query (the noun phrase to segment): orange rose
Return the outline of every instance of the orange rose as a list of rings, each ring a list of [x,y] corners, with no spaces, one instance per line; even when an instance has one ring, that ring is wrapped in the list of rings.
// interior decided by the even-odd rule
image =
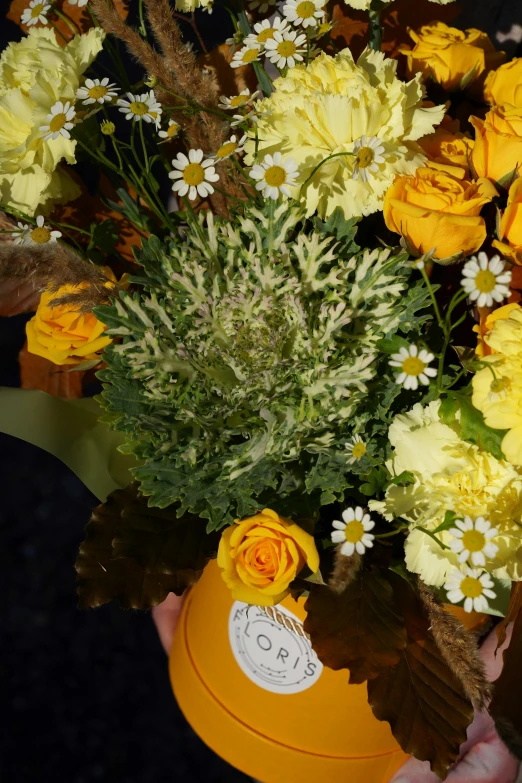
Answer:
[[[469,161],[474,142],[465,134],[458,131],[454,132],[442,124],[434,132],[421,138],[418,142],[428,158],[426,166],[440,169],[460,179],[469,178]]]
[[[512,184],[509,191],[507,206],[501,217],[498,233],[499,240],[494,240],[492,244],[505,256],[517,265],[522,266],[522,179],[518,178]]]
[[[222,576],[226,584],[231,590],[234,599],[261,606],[278,604],[289,592],[288,587],[306,563],[314,573],[319,567],[319,558],[313,537],[304,531],[299,525],[281,517],[271,509],[265,509],[260,513],[241,521],[236,520],[234,525],[224,530],[220,540],[217,559],[218,566],[223,569]]]
[[[472,167],[478,177],[488,177],[491,181],[503,184],[522,172],[522,108],[518,108],[507,105],[493,107],[487,114],[484,121],[477,117],[470,117],[470,121],[476,132],[475,142],[471,155],[471,161]]]
[[[469,84],[480,77],[485,71],[502,63],[505,58],[505,53],[496,51],[487,34],[477,29],[459,30],[440,22],[425,25],[416,31],[408,28],[409,33],[415,44],[414,48],[400,46],[399,52],[406,55],[408,74],[410,78],[420,71],[425,79],[430,78],[442,85],[448,91],[463,89]]]
[[[487,179],[474,182],[461,181],[444,171],[428,168],[421,168],[412,176],[399,176],[385,194],[384,215],[387,228],[403,236],[412,252],[420,256],[434,249],[434,258],[438,260],[448,259],[461,254],[466,256],[476,252],[482,245],[486,237],[485,221],[480,215],[480,209],[498,193]]]
[[[516,58],[511,61],[504,64],[495,70],[490,72],[485,80],[484,89],[484,95],[486,102],[492,105],[510,104],[515,107],[522,108],[522,58]]]

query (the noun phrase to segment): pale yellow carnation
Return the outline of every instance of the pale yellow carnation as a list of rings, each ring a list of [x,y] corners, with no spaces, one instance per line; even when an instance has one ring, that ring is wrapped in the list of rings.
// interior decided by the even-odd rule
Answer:
[[[458,565],[456,553],[442,547],[421,528],[433,532],[443,521],[447,510],[462,516],[485,517],[500,531],[494,542],[499,548],[496,557],[488,563],[488,570],[498,577],[517,580],[522,578],[522,474],[514,466],[462,440],[456,431],[439,420],[440,400],[423,407],[418,403],[409,413],[396,416],[389,430],[389,439],[394,451],[393,459],[387,465],[393,476],[408,470],[415,476],[414,484],[404,487],[392,486],[387,490],[385,501],[370,501],[370,508],[382,514],[388,521],[400,517],[410,523],[410,531],[405,544],[405,558],[407,569],[420,575],[426,584],[442,586],[453,566]],[[442,531],[436,535],[443,545],[448,546],[452,538],[448,531]]]
[[[309,215],[317,211],[322,217],[330,215],[338,205],[347,217],[367,215],[381,209],[385,193],[397,174],[412,174],[427,159],[417,140],[432,132],[444,116],[444,107],[423,107],[424,89],[418,75],[407,84],[396,77],[397,61],[386,58],[382,53],[366,49],[356,63],[347,48],[334,57],[322,53],[308,65],[298,65],[276,81],[272,95],[256,103],[258,147],[258,160],[277,151],[297,162],[299,170],[297,184],[292,190],[293,197],[303,199]],[[253,138],[246,145],[248,166],[254,163],[255,142]]]
[[[56,169],[60,162],[75,163],[75,141],[62,136],[45,142],[41,137],[40,126],[44,124],[52,106],[59,100],[74,102],[81,75],[101,50],[105,33],[101,28],[94,28],[84,35],[75,36],[65,47],[58,46],[54,31],[46,28],[33,28],[21,42],[10,44],[0,57],[0,200],[33,216],[38,207],[56,202],[63,203],[79,195],[79,189],[65,171]]]
[[[207,7],[211,2],[211,0],[175,0],[175,7],[177,11],[186,12],[186,13],[191,12],[195,10],[200,7]]]

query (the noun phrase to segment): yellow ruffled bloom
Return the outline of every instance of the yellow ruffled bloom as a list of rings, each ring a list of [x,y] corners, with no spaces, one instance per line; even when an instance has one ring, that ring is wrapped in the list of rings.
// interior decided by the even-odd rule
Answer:
[[[522,108],[522,58],[515,58],[509,62],[505,63],[495,70],[490,72],[486,78],[484,85],[484,97],[487,103],[491,105],[496,105],[509,104],[518,108]]]
[[[510,313],[520,306],[515,303],[511,303],[496,309],[489,313],[487,308],[480,308],[481,312],[481,316],[480,324],[473,326],[473,331],[477,333],[478,337],[475,352],[478,359],[496,352],[489,343],[490,333],[494,323],[500,319],[508,318]]]
[[[522,466],[522,306],[508,306],[510,311],[502,313],[508,317],[497,318],[493,323],[490,331],[484,336],[484,340],[493,352],[481,360],[489,366],[478,371],[472,379],[473,391],[472,401],[474,406],[483,413],[486,424],[495,429],[508,430],[501,444],[502,451],[508,461],[514,466]]]
[[[522,178],[518,177],[510,186],[506,208],[502,214],[498,228],[499,240],[494,240],[492,244],[500,251],[502,255],[508,258],[515,264],[521,266],[522,264]]]
[[[279,603],[289,592],[289,584],[298,574],[306,563],[314,573],[319,567],[319,558],[313,537],[304,531],[299,525],[283,518],[271,509],[265,509],[260,513],[241,521],[236,519],[235,524],[224,530],[220,540],[217,559],[218,566],[222,569],[222,577],[232,592],[232,597],[237,600],[256,605],[269,606]]]
[[[84,35],[75,36],[65,47],[58,46],[54,31],[48,28],[32,28],[27,37],[18,43],[11,43],[0,56],[0,199],[30,215],[34,214],[39,206],[65,202],[80,195],[79,188],[64,170],[56,169],[61,160],[74,164],[76,141],[62,137],[45,141],[41,138],[40,126],[44,125],[52,106],[59,100],[74,102],[81,74],[86,70],[101,49],[105,33],[101,28],[94,28]]]
[[[423,104],[424,90],[418,75],[407,84],[396,77],[397,61],[385,58],[382,53],[366,49],[355,64],[349,49],[345,49],[333,58],[323,53],[307,65],[298,65],[276,81],[272,95],[256,103],[259,160],[278,151],[294,160],[298,166],[297,185],[291,189],[292,196],[303,200],[308,215],[318,212],[322,217],[330,215],[336,207],[341,207],[346,218],[370,214],[382,208],[385,193],[397,174],[413,174],[426,158],[417,141],[434,130],[443,118],[445,107],[427,107]],[[252,137],[246,144],[247,165],[254,164],[255,142]]]
[[[389,439],[393,449],[393,457],[387,465],[393,476],[409,470],[414,476],[416,481],[408,487],[390,486],[383,501],[370,501],[369,506],[389,520],[401,517],[410,523],[410,531],[405,543],[405,562],[409,570],[420,575],[426,584],[442,586],[453,567],[458,565],[456,553],[442,547],[420,528],[433,532],[443,521],[448,509],[460,516],[485,517],[500,532],[493,542],[499,547],[496,557],[487,563],[487,570],[500,578],[518,580],[522,579],[522,473],[512,465],[462,440],[456,431],[439,420],[440,400],[425,407],[417,403],[409,413],[396,416],[389,430]],[[447,530],[436,534],[443,545],[448,546],[453,537]]]

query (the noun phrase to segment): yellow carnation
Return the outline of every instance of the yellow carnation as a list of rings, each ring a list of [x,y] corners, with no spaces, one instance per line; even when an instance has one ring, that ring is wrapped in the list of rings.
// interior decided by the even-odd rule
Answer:
[[[432,532],[443,522],[447,510],[474,518],[484,515],[499,532],[494,542],[500,549],[488,567],[496,577],[518,580],[522,578],[522,475],[512,464],[498,459],[474,445],[463,441],[455,430],[439,420],[440,401],[436,401],[423,408],[421,404],[416,404],[409,413],[396,416],[389,430],[389,439],[394,451],[392,460],[387,465],[393,476],[409,470],[414,476],[416,481],[408,487],[391,486],[387,491],[385,501],[370,501],[370,509],[382,513],[389,521],[400,516],[411,524],[405,547],[406,568],[416,573],[428,584],[441,586],[457,561],[457,554],[441,546],[420,527]],[[452,537],[448,531],[442,531],[436,535],[443,545],[448,546]]]
[[[258,146],[260,156],[278,151],[296,161],[299,170],[296,187],[291,188],[292,196],[303,198],[309,215],[317,211],[322,217],[330,215],[338,205],[347,217],[366,215],[381,209],[385,193],[397,174],[413,174],[426,158],[416,141],[434,130],[444,115],[444,107],[427,107],[422,104],[424,94],[419,75],[406,84],[396,77],[397,62],[367,48],[355,64],[350,50],[346,49],[334,57],[322,53],[308,65],[298,65],[276,81],[272,95],[256,103]],[[246,145],[248,165],[254,163],[255,143],[253,137]]]
[[[101,49],[105,34],[101,28],[92,29],[87,34],[75,36],[64,48],[58,45],[53,31],[45,28],[31,29],[28,36],[18,43],[11,43],[0,57],[0,199],[32,216],[38,207],[56,202],[62,203],[81,194],[79,189],[65,172],[56,169],[60,161],[75,163],[75,141],[62,136],[45,142],[41,137],[40,126],[44,125],[51,108],[58,101],[74,100],[80,77]]]
[[[222,577],[232,592],[232,597],[237,600],[256,605],[273,605],[280,602],[289,592],[289,585],[301,570],[306,563],[314,573],[319,567],[319,558],[313,537],[304,531],[299,525],[281,517],[270,508],[242,521],[238,520],[223,532],[218,551],[217,564],[223,570]]]

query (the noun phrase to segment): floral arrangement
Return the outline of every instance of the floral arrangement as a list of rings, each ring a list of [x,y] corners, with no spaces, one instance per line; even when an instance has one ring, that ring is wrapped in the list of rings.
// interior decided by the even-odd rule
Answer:
[[[101,468],[125,458],[112,492],[93,512],[77,562],[81,606],[117,599],[124,607],[147,608],[195,583],[209,559],[215,558],[234,599],[271,607],[289,594],[306,597],[305,631],[323,664],[348,671],[350,683],[366,683],[374,715],[388,722],[402,749],[426,761],[442,780],[455,760],[475,709],[488,708],[504,741],[517,754],[521,743],[517,657],[522,636],[522,310],[517,283],[522,257],[522,59],[508,60],[479,29],[460,30],[440,20],[402,31],[403,39],[390,42],[386,19],[394,4],[383,0],[285,0],[276,7],[275,0],[139,0],[130,6],[104,0],[31,0],[23,8],[14,0],[10,12],[27,33],[0,56],[0,199],[3,212],[0,271],[4,285],[37,311],[27,325],[27,346],[21,358],[23,386],[67,397],[82,397],[85,381],[99,380],[96,438],[112,433]],[[515,627],[503,671],[493,688],[487,683],[474,638],[461,624],[451,607],[500,616],[499,643],[511,621]],[[202,28],[213,11],[231,25],[229,37],[209,52]],[[342,25],[356,14],[364,26],[365,46],[356,54]],[[430,14],[443,16],[449,1],[431,0]]]

